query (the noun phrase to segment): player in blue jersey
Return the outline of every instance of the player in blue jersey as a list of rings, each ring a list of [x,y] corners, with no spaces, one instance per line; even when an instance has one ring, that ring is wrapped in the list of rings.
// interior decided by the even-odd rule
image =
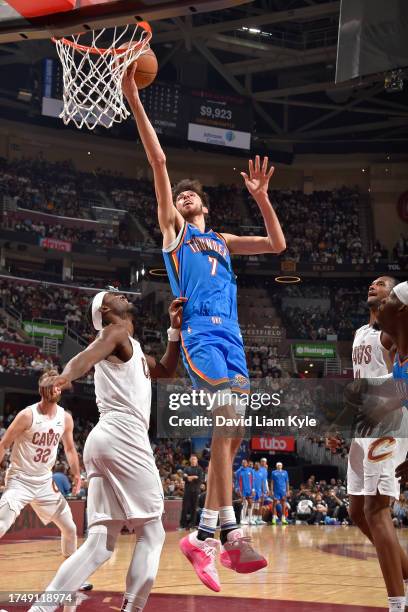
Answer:
[[[253,479],[254,499],[253,497],[254,505],[253,503],[254,508],[253,509],[255,517],[250,523],[251,524],[259,525],[264,523],[261,516],[261,509],[263,505],[263,501],[265,497],[267,492],[265,474],[265,468],[261,466],[259,462],[255,462],[253,470]]]
[[[253,499],[255,494],[254,481],[254,471],[246,459],[243,459],[241,467],[235,472],[235,486],[236,490],[240,495],[242,497],[243,503],[241,518],[241,524],[252,524]]]
[[[260,463],[260,470],[263,475],[264,484],[263,487],[265,491],[265,497],[269,492],[269,477],[268,479],[269,474],[269,470],[267,460],[266,458],[261,458]]]
[[[276,462],[276,469],[272,471],[271,478],[271,494],[273,499],[272,518],[272,525],[276,525],[277,521],[277,504],[280,503],[282,511],[281,524],[287,524],[286,515],[286,499],[289,494],[289,479],[287,471],[283,469],[283,464],[280,462]]]
[[[184,363],[195,387],[208,389],[221,396],[214,413],[229,417],[234,417],[243,406],[238,402],[232,406],[231,392],[249,393],[249,379],[243,344],[237,317],[237,285],[231,262],[231,254],[250,255],[269,253],[281,253],[287,246],[278,218],[268,197],[268,185],[275,169],[269,165],[267,156],[261,164],[259,156],[249,162],[249,173],[241,172],[246,187],[257,203],[264,220],[266,236],[239,236],[206,228],[207,200],[199,181],[183,180],[172,190],[167,170],[166,159],[155,131],[148,118],[139,97],[134,75],[136,62],[124,76],[123,91],[132,109],[146,154],[153,171],[158,208],[158,219],[163,238],[163,253],[173,293],[188,299],[183,311],[183,325],[181,336]],[[218,543],[213,537],[219,517],[221,529],[221,564],[236,571],[254,571],[266,565],[266,560],[252,550],[252,560],[248,540],[236,524],[232,501],[233,482],[232,477],[234,458],[241,441],[237,436],[213,435],[206,501],[200,520],[199,530],[183,539],[180,544],[183,552],[191,562],[200,580],[215,592],[221,589],[215,563]]]

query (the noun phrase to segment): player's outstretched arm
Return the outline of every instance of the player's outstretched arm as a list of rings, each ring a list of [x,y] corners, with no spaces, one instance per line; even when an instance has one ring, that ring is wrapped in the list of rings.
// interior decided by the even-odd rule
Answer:
[[[88,347],[70,360],[65,367],[61,375],[55,376],[50,376],[44,379],[43,383],[40,385],[46,399],[51,399],[57,387],[61,390],[70,388],[72,382],[82,377],[92,369],[94,365],[107,357],[116,351],[120,346],[124,346],[128,341],[128,333],[126,329],[119,325],[111,324],[104,328],[93,343]]]
[[[0,441],[0,465],[4,458],[5,453],[6,449],[10,448],[13,444],[16,439],[26,430],[30,428],[32,424],[32,413],[30,409],[25,409],[19,412],[10,425],[7,429],[4,435]]]
[[[69,465],[73,480],[72,495],[78,495],[81,487],[81,480],[79,460],[73,437],[73,433],[74,425],[72,415],[66,412],[65,415],[65,427],[62,439],[65,454]]]
[[[151,377],[154,379],[166,378],[174,378],[179,360],[180,350],[180,339],[174,341],[170,340],[168,341],[166,352],[158,363],[154,357],[146,355],[146,360],[149,367]],[[172,330],[181,330],[183,305],[187,300],[187,298],[177,298],[171,302],[168,312],[169,313]]]
[[[153,170],[154,176],[154,182],[158,207],[158,216],[160,228],[163,235],[163,246],[166,247],[176,238],[176,234],[184,224],[184,220],[173,204],[173,200],[170,180],[168,174],[165,155],[155,131],[148,117],[140,100],[138,90],[135,81],[135,73],[137,66],[137,62],[134,62],[125,73],[122,83],[122,89],[132,111],[135,119],[141,140],[149,162]]]
[[[260,157],[257,155],[254,162],[249,159],[249,175],[244,172],[241,172],[248,190],[256,202],[262,214],[267,232],[267,236],[238,236],[230,234],[222,234],[231,253],[245,255],[269,253],[274,253],[278,254],[286,249],[286,241],[278,218],[268,197],[268,191],[269,181],[275,171],[272,165],[269,169],[268,157],[264,157],[263,162],[261,167]]]

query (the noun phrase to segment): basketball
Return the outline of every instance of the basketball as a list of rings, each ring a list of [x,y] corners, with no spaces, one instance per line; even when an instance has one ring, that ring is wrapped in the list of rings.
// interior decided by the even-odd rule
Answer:
[[[153,50],[150,47],[147,52],[141,55],[137,60],[137,69],[135,73],[135,81],[138,89],[143,89],[147,87],[152,84],[156,77],[158,70],[158,63],[157,58]]]

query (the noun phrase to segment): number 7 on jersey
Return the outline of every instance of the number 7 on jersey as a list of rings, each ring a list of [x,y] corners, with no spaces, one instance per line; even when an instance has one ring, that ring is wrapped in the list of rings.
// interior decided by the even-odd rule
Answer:
[[[208,259],[211,265],[211,275],[214,276],[215,276],[218,263],[218,259],[210,256],[208,256]]]

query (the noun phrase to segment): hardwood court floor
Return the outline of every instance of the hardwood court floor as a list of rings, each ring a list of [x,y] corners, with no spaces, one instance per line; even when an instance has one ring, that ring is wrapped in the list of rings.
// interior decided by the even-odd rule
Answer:
[[[199,582],[186,559],[178,551],[178,541],[186,532],[168,532],[161,560],[159,574],[146,612],[165,612],[170,609],[177,612],[225,612],[225,608],[233,605],[235,612],[257,611],[314,612],[378,612],[386,607],[386,593],[372,545],[353,527],[333,526],[264,526],[250,528],[255,545],[268,559],[268,567],[254,574],[238,575],[219,566],[222,588],[221,594],[212,593]],[[59,539],[16,542],[2,542],[0,546],[0,591],[19,590],[41,590],[50,581],[61,561]],[[119,610],[127,568],[134,544],[134,536],[121,536],[112,559],[91,577],[96,591],[79,607],[81,612],[93,612],[105,610]],[[402,545],[408,545],[408,531],[402,530],[398,532]]]

